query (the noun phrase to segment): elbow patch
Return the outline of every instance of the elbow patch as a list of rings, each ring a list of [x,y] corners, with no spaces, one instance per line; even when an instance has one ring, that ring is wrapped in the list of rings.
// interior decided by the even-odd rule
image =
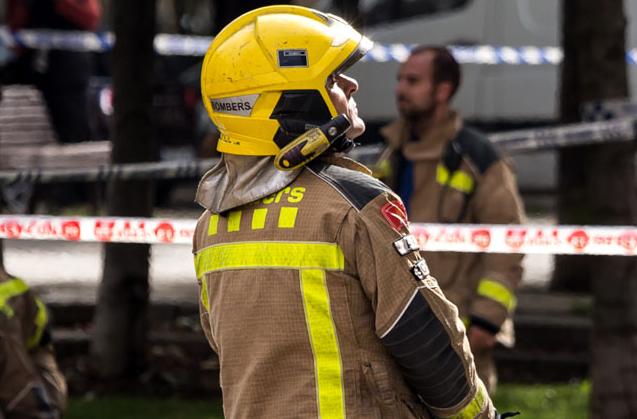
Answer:
[[[447,408],[457,405],[469,394],[471,386],[466,377],[464,365],[460,357],[453,348],[449,337],[443,325],[431,309],[423,295],[417,290],[405,309],[390,330],[380,338],[401,368],[406,381],[419,396],[429,405],[436,408]]]

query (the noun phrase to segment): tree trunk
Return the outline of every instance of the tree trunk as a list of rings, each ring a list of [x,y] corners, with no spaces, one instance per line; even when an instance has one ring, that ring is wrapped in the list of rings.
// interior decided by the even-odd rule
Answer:
[[[626,98],[628,94],[624,41],[625,21],[622,0],[611,0],[608,9],[593,0],[578,1],[563,0],[563,37],[564,59],[562,67],[560,101],[561,122],[567,123],[580,121],[580,105],[593,100]],[[600,162],[607,161],[602,154],[625,151],[625,164],[629,163],[632,148],[628,145],[596,145],[562,149],[559,154],[558,216],[560,223],[583,225],[600,223],[600,193],[606,193],[604,180],[613,168],[621,171],[621,167],[598,167]],[[595,257],[575,256],[557,256],[552,285],[553,290],[591,291],[592,267],[597,261]]]
[[[153,42],[155,31],[155,0],[138,0],[131,2],[124,0],[114,0],[113,5],[113,22],[116,39],[113,52],[114,116],[114,132],[112,152],[113,164],[154,161],[158,154],[152,135],[151,118],[153,59],[154,55]],[[95,319],[95,331],[92,348],[97,372],[104,378],[122,377],[126,371],[136,375],[144,368],[147,336],[147,310],[149,295],[148,273],[149,245],[131,244],[106,244],[103,277],[99,287]],[[116,181],[110,184],[108,210],[110,216],[148,217],[152,215],[152,181]]]
[[[554,280],[561,280],[568,284],[589,281],[595,298],[592,344],[592,374],[593,386],[591,408],[591,417],[608,419],[637,417],[637,308],[637,257],[595,257],[571,256],[558,258]],[[562,68],[561,113],[564,123],[578,120],[580,106],[587,101],[626,98],[628,94],[625,48],[625,34],[626,22],[622,0],[562,0],[564,62]],[[635,191],[634,146],[628,143],[613,144],[567,148],[560,151],[559,191],[558,214],[560,224],[635,225],[637,205]]]

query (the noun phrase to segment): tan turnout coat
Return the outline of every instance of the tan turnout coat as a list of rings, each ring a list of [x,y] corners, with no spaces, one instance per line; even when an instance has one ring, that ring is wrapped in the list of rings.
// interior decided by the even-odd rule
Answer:
[[[47,317],[44,305],[22,280],[9,275],[0,267],[0,418],[15,419],[51,419],[60,418],[65,408],[67,395],[65,380],[57,365],[47,329]]]
[[[416,278],[413,265],[422,259],[416,250],[401,255],[392,244],[407,236],[406,220],[397,197],[359,165],[345,158],[313,163],[299,172],[286,186],[259,197],[263,181],[241,178],[241,171],[232,168],[232,162],[248,158],[226,155],[220,165],[201,179],[197,200],[207,208],[198,221],[194,239],[195,264],[201,291],[200,302],[202,326],[210,344],[219,357],[224,409],[227,418],[422,418],[446,417],[463,418],[493,418],[493,407],[481,381],[477,377],[463,326],[453,305],[446,300],[433,277]],[[237,192],[237,188],[247,183],[245,203],[233,198],[234,204],[219,212],[220,202]],[[420,398],[405,379],[407,373],[418,379],[423,391]],[[410,335],[422,337],[418,345]]]

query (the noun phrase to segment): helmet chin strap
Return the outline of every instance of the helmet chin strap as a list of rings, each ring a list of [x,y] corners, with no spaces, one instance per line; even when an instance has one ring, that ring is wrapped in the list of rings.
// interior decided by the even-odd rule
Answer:
[[[350,121],[344,114],[340,114],[319,127],[312,128],[299,136],[286,145],[275,157],[274,162],[276,168],[280,170],[291,170],[299,168],[306,164],[326,151],[333,145],[337,146],[341,152],[344,144],[340,143],[349,143],[352,141],[346,139],[344,135],[351,125]]]

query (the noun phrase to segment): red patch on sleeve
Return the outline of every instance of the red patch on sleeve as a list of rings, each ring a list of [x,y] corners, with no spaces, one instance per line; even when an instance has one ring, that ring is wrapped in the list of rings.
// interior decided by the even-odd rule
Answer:
[[[383,205],[381,209],[381,213],[395,231],[399,232],[403,229],[408,229],[409,225],[408,224],[407,212],[401,200],[396,200],[394,201],[390,201]]]

